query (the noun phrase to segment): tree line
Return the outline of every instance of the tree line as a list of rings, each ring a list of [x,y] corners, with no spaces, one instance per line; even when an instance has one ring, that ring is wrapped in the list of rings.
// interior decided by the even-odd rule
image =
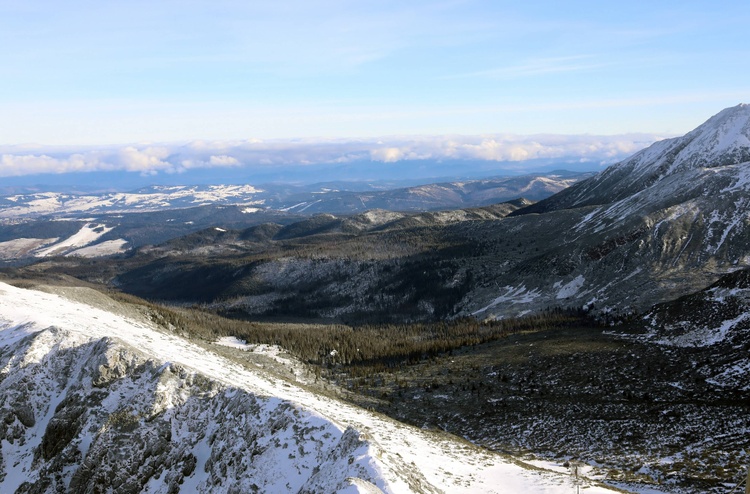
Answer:
[[[472,318],[398,324],[368,324],[360,325],[260,322],[232,319],[198,308],[167,307],[147,302],[132,296],[116,292],[112,296],[123,301],[139,304],[147,308],[148,315],[155,322],[168,330],[185,336],[212,341],[224,336],[234,336],[250,344],[265,344],[278,345],[302,361],[322,368],[345,367],[354,375],[393,370],[444,354],[448,354],[460,348],[488,343],[521,332],[542,331],[556,328],[596,324],[580,311],[556,309],[518,318],[482,321]]]

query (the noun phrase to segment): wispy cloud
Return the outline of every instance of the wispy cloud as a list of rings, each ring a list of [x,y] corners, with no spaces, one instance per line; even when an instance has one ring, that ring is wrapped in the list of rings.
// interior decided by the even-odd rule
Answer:
[[[746,41],[750,2],[734,2],[730,12],[707,2],[656,2],[645,8],[640,2],[620,2],[607,8],[591,8],[591,2],[490,2],[479,0],[426,0],[371,2],[336,0],[266,2],[147,0],[111,2],[35,0],[34,2],[0,2],[0,137],[5,143],[119,143],[146,140],[162,142],[200,138],[214,139],[256,136],[428,134],[499,132],[665,132],[683,128],[681,123],[705,114],[707,106],[676,102],[668,110],[664,102],[687,92],[747,92],[748,71]],[[746,99],[714,96],[717,110]],[[626,100],[646,99],[653,94],[654,103],[630,105]]]
[[[531,59],[524,62],[524,63],[465,73],[446,76],[442,79],[455,79],[481,77],[497,79],[509,79],[570,72],[589,71],[613,66],[615,62],[605,62],[597,61],[593,55],[577,55],[571,56]]]
[[[534,159],[560,159],[606,163],[610,163],[627,156],[657,140],[658,136],[629,134],[617,136],[575,136],[553,135],[522,136],[508,135],[394,137],[376,139],[286,140],[196,141],[186,144],[136,145],[79,149],[70,148],[5,146],[0,148],[0,176],[8,177],[48,173],[54,174],[101,171],[124,171],[148,175],[162,173],[181,173],[191,169],[224,167],[245,167],[253,169],[281,166],[302,166],[327,163],[353,164],[360,162],[378,162],[389,163],[409,160],[456,161],[521,162]]]

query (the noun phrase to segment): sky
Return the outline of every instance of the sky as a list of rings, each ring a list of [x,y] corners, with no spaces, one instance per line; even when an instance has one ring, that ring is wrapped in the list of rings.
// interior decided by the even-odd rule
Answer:
[[[750,45],[747,41],[750,2],[670,0],[656,2],[421,0],[400,1],[380,0],[232,1],[224,0],[32,1],[0,0],[0,145],[8,157],[50,155],[45,146],[90,146],[135,145],[141,151],[149,143],[186,143],[194,141],[319,141],[440,136],[567,135],[613,136],[633,133],[666,136],[682,135],[726,107],[750,101]]]

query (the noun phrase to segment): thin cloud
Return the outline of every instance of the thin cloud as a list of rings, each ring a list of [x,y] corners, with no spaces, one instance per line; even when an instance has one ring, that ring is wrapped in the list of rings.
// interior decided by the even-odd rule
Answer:
[[[578,55],[572,56],[533,59],[520,64],[447,76],[440,79],[460,79],[482,77],[497,79],[509,79],[561,73],[594,70],[613,66],[615,62],[601,62],[595,61],[593,55]]]

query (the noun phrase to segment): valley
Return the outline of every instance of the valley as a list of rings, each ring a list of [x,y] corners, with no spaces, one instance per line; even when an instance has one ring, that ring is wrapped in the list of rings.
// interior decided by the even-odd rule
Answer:
[[[112,489],[118,492],[431,492],[565,492],[580,485],[597,494],[616,492],[593,479],[524,463],[511,457],[485,450],[446,434],[411,427],[342,401],[319,386],[307,386],[303,370],[298,383],[298,366],[273,364],[278,358],[266,347],[248,347],[237,340],[192,341],[185,328],[153,322],[168,313],[148,304],[119,301],[85,287],[38,285],[29,290],[0,282],[2,390],[3,412],[0,489],[11,492],[92,491]],[[268,353],[246,360],[244,352]]]
[[[132,492],[170,492],[180,484],[252,492],[246,472],[286,455],[299,483],[282,487],[273,471],[263,471],[265,485],[295,493],[351,488],[353,492],[571,492],[571,465],[585,471],[586,492],[723,493],[739,486],[747,474],[750,422],[750,249],[750,105],[740,105],[722,111],[685,136],[660,141],[594,176],[520,178],[419,186],[387,191],[297,190],[280,200],[261,187],[203,190],[183,188],[136,204],[130,195],[64,200],[50,194],[6,197],[0,235],[2,313],[2,386],[34,367],[49,379],[37,387],[27,384],[32,405],[21,390],[1,403],[7,417],[3,453],[6,483],[21,492],[45,492],[74,485],[131,485]],[[230,406],[254,410],[245,420],[271,420],[300,445],[311,423],[329,437],[302,444],[299,454],[286,452],[267,430],[232,451],[228,464],[217,461],[229,434],[212,425]],[[122,444],[134,430],[149,431],[155,442],[131,452],[127,476],[107,471],[88,475],[80,466],[95,444]],[[400,440],[423,444],[445,436],[440,462],[457,462],[457,472],[437,472],[418,458],[425,449],[407,449],[408,461],[394,457]],[[116,327],[70,316],[73,302],[98,306],[103,321],[126,313],[129,321]],[[179,424],[184,416],[205,425],[180,425],[179,456],[161,451],[167,417]],[[53,475],[55,484],[19,483],[15,462],[38,477]],[[39,416],[64,422],[63,440],[44,439],[54,425],[35,426]],[[52,363],[67,337],[76,341],[66,368]],[[102,365],[118,376],[99,387],[95,369]],[[125,406],[124,382],[138,394],[137,409]],[[232,405],[234,373],[241,377],[239,405]],[[261,464],[242,456],[260,443]],[[82,354],[92,355],[93,368],[74,366]],[[500,473],[520,483],[497,488]],[[465,456],[448,454],[469,440]],[[26,300],[28,312],[16,312],[15,300]],[[154,447],[166,467],[155,468]],[[394,432],[410,423],[408,437]],[[30,350],[48,339],[46,350]]]

